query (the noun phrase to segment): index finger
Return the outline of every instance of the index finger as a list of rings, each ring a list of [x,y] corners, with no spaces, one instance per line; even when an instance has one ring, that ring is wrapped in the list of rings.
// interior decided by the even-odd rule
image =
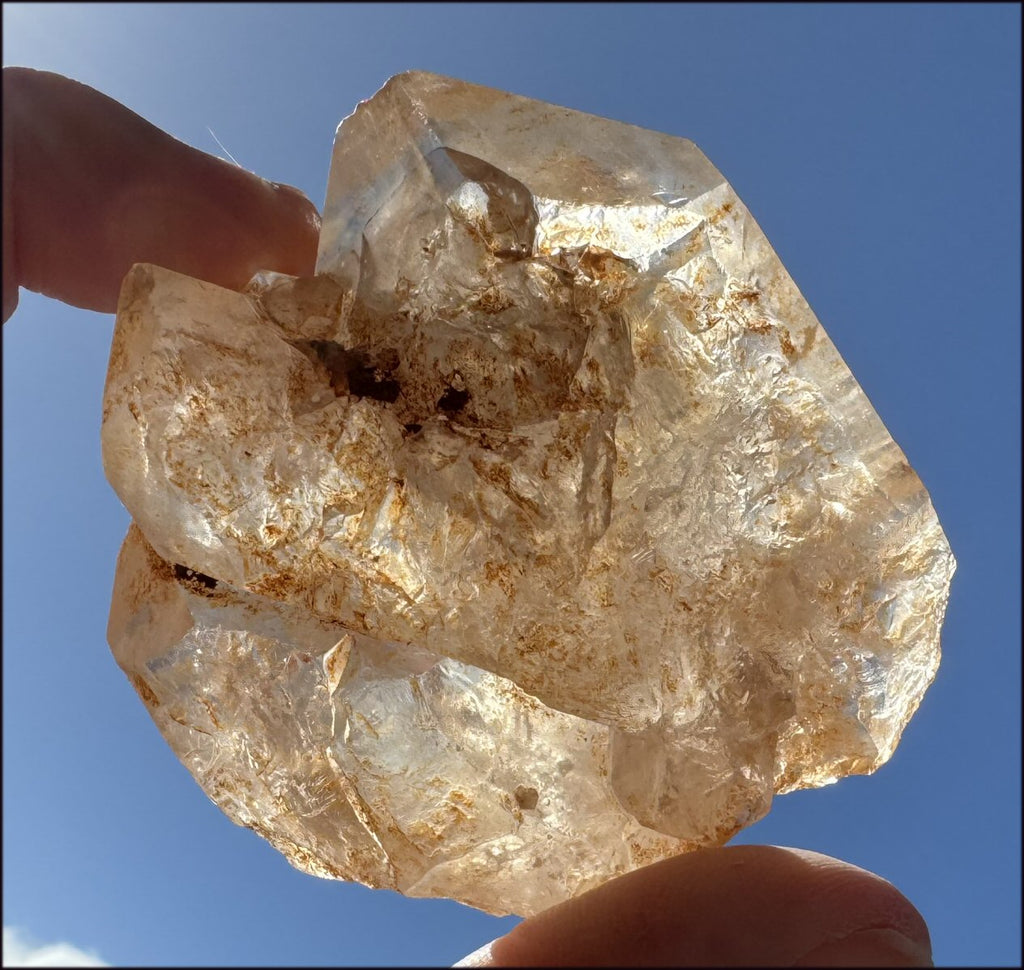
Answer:
[[[7,66],[3,71],[3,309],[5,321],[17,306],[19,285],[85,309],[114,312],[122,278],[134,262],[150,262],[229,288],[240,289],[259,269],[306,276],[314,270],[320,219],[313,204],[298,190],[268,182],[236,166],[187,146],[104,94],[59,74]]]

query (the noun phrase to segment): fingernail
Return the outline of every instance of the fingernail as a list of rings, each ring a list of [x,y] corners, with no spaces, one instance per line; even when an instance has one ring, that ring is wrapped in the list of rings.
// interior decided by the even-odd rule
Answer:
[[[455,967],[484,967],[492,965],[491,954],[492,946],[495,941],[491,941],[461,959],[452,966]]]
[[[930,950],[893,929],[869,929],[855,932],[843,938],[822,944],[796,962],[794,966],[839,967],[933,967]]]

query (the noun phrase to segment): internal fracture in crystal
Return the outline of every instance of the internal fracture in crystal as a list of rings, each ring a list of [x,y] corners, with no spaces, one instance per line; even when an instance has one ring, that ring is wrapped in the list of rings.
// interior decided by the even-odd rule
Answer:
[[[103,448],[107,475],[134,519],[119,560],[109,634],[114,652],[170,744],[213,800],[307,871],[422,896],[449,896],[492,912],[528,915],[655,859],[724,840],[768,811],[773,795],[873,770],[889,758],[939,664],[939,637],[954,561],[927,494],[742,202],[692,142],[434,75],[400,74],[339,126],[315,279],[260,275],[240,294],[152,266],[135,266],[123,285],[104,401]]]

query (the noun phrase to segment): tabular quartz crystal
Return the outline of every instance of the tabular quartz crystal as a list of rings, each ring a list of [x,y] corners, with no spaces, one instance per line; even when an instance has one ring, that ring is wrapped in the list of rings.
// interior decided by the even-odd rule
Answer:
[[[163,734],[206,792],[234,821],[258,831],[302,870],[420,896],[448,896],[494,913],[531,914],[653,860],[723,841],[767,812],[773,795],[875,770],[889,758],[939,665],[939,634],[955,563],[927,494],[742,202],[692,142],[427,73],[399,74],[338,127],[315,278],[260,275],[240,294],[149,265],[135,266],[123,284],[104,400],[103,447],[107,475],[134,519],[119,559],[109,630],[111,646]]]

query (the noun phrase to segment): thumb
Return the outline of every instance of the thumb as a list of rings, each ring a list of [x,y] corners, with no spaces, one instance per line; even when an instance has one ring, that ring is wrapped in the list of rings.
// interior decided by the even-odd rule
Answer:
[[[813,852],[767,846],[738,846],[704,850],[672,858],[629,874],[527,920],[509,933],[461,961],[455,966],[880,966],[897,967],[932,966],[930,940],[924,920],[912,905],[887,881],[862,869]]]

